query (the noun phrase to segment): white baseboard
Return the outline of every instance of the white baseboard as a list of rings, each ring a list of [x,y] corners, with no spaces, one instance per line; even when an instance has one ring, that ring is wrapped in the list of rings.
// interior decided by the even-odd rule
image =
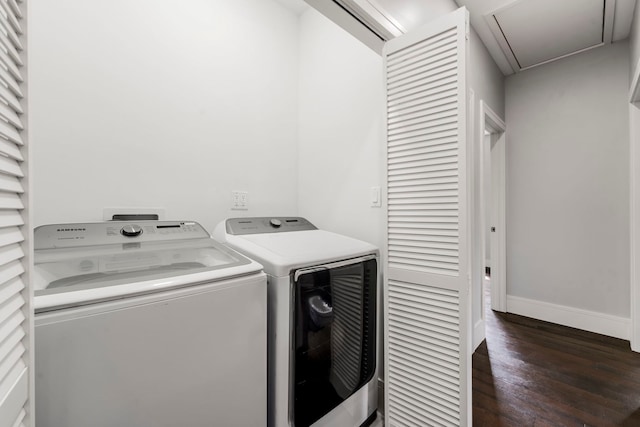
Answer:
[[[473,349],[472,351],[473,353],[482,342],[485,338],[485,332],[486,334],[485,326],[485,322],[483,319],[479,319],[475,324],[473,330],[472,343]]]
[[[557,324],[626,340],[630,340],[630,335],[631,319],[627,318],[565,306],[529,299],[507,295],[507,312]]]

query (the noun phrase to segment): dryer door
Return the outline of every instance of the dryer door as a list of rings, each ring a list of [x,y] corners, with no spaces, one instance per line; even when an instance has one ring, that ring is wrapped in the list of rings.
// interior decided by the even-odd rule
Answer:
[[[293,417],[295,427],[309,426],[340,404],[371,379],[375,371],[376,327],[377,262],[374,256],[300,270],[294,273],[294,347],[292,356],[293,364]]]

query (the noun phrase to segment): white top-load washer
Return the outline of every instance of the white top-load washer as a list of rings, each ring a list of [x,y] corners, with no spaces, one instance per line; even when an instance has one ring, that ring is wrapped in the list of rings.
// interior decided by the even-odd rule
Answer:
[[[298,217],[238,218],[228,219],[217,226],[212,236],[262,264],[268,277],[269,323],[269,427],[310,426],[354,427],[371,423],[376,418],[377,400],[376,332],[377,322],[378,249],[371,244],[327,231],[319,230],[307,220]]]
[[[35,348],[36,424],[45,427],[85,427],[266,426],[267,407],[266,278],[261,265],[215,242],[200,224],[187,221],[142,221],[68,224],[40,226],[34,231],[35,261]]]

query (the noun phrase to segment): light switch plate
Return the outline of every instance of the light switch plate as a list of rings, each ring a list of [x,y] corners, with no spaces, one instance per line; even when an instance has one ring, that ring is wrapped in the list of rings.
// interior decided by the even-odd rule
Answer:
[[[381,207],[381,193],[380,188],[379,186],[375,186],[370,188],[370,206],[373,207]]]

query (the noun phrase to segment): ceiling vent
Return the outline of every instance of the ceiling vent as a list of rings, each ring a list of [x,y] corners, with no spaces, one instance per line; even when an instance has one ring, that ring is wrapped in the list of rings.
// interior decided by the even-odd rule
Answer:
[[[380,0],[304,0],[310,5],[377,52],[381,54],[384,43],[406,32],[405,28],[386,10],[382,8]],[[411,0],[408,4],[414,3]]]
[[[333,0],[333,2],[359,21],[383,41],[388,41],[406,32],[402,26],[380,6],[380,4],[374,0]]]
[[[510,64],[515,71],[521,71],[612,42],[615,0],[518,0],[485,15],[485,19]]]

